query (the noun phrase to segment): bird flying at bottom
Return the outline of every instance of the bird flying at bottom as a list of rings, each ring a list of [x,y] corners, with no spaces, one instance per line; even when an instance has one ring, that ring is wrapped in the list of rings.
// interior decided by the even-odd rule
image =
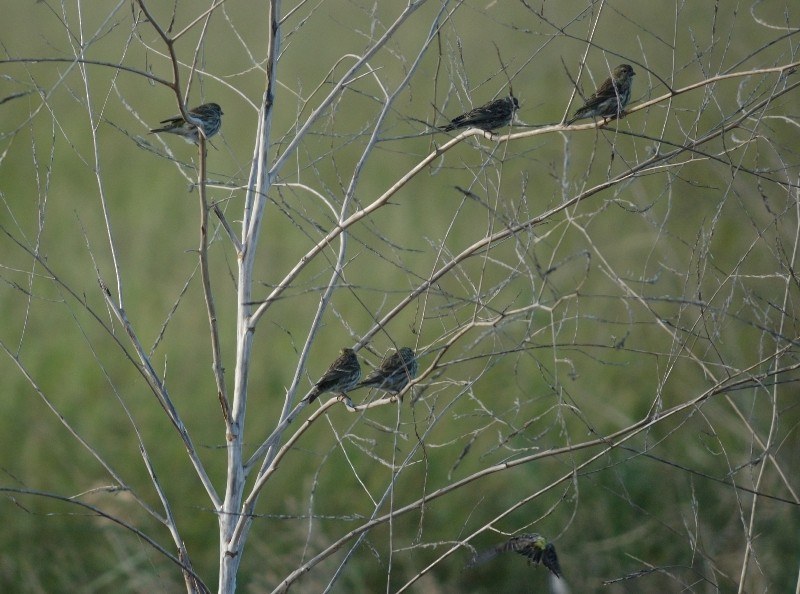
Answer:
[[[534,533],[530,534],[524,533],[512,537],[508,540],[475,556],[466,567],[470,568],[484,563],[492,559],[497,555],[504,552],[513,551],[528,558],[528,563],[534,565],[543,564],[557,579],[561,577],[562,573],[554,545],[539,534]]]

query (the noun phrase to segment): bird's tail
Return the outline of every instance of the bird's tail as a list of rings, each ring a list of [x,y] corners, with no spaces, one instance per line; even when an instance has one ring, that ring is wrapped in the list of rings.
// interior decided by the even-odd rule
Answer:
[[[316,387],[314,387],[308,394],[304,399],[310,404],[320,395],[321,391]]]

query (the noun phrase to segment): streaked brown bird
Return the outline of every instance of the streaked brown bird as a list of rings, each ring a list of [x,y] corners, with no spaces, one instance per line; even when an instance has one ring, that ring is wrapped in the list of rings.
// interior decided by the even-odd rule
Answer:
[[[627,64],[621,64],[614,69],[611,77],[607,78],[587,100],[584,105],[575,112],[573,116],[565,125],[570,125],[578,120],[586,118],[602,117],[606,119],[614,119],[620,116],[630,100],[633,80],[635,73],[632,67]]]
[[[513,551],[528,558],[528,563],[536,565],[540,563],[559,579],[562,574],[555,548],[553,544],[548,542],[544,537],[536,533],[530,534],[526,533],[513,536],[507,541],[481,553],[471,560],[467,567],[472,567],[487,562],[501,552]]]
[[[371,387],[392,393],[398,393],[412,380],[416,377],[418,370],[418,363],[414,351],[408,347],[403,347],[389,356],[385,357],[379,366],[375,369],[360,383],[358,387]]]
[[[340,352],[339,357],[332,363],[324,374],[316,383],[312,389],[306,397],[309,404],[313,402],[317,397],[326,392],[344,394],[348,391],[356,387],[361,377],[361,367],[358,359],[353,349],[349,348],[343,348]]]
[[[188,113],[200,121],[203,133],[206,139],[209,139],[217,133],[221,126],[221,117],[223,113],[220,106],[216,103],[207,103],[189,110]],[[150,133],[166,133],[175,134],[183,138],[190,143],[199,144],[199,134],[198,127],[186,121],[181,114],[161,121],[161,123],[166,125],[159,128],[151,129]]]
[[[506,97],[497,99],[467,112],[455,118],[448,124],[439,128],[443,131],[450,131],[458,129],[474,127],[486,131],[491,131],[510,124],[515,113],[520,108],[516,97],[510,95]]]

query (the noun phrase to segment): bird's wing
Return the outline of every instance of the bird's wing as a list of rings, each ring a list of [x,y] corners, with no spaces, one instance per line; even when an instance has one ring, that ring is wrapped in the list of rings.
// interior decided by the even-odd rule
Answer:
[[[486,550],[474,556],[467,565],[468,568],[474,567],[482,564],[487,562],[492,559],[498,554],[503,551],[502,546],[504,545],[500,545]]]
[[[552,543],[548,543],[545,548],[542,554],[542,564],[558,578],[560,578],[562,573],[554,545]]]

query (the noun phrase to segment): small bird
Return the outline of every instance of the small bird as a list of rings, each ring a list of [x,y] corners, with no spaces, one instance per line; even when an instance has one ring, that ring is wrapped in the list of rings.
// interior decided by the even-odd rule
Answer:
[[[408,347],[403,347],[389,356],[384,358],[380,365],[375,369],[357,387],[373,387],[391,393],[399,393],[418,373],[418,363],[414,351]]]
[[[570,125],[579,119],[599,117],[611,119],[619,117],[630,100],[633,80],[635,73],[632,67],[627,64],[621,64],[614,69],[611,77],[606,79],[586,101],[583,107],[579,108],[565,125]]]
[[[207,103],[196,107],[188,111],[189,114],[197,118],[201,123],[203,134],[207,140],[217,133],[221,126],[221,116],[224,115],[220,106],[216,103]],[[178,135],[184,138],[188,143],[199,144],[199,132],[197,126],[186,121],[181,115],[173,116],[160,122],[166,126],[150,130],[151,133],[159,133],[164,132]]]
[[[306,397],[309,404],[313,402],[318,396],[326,392],[343,394],[356,387],[361,377],[361,367],[358,359],[353,349],[349,348],[341,349],[339,357],[332,363],[324,374],[316,383],[311,391]]]
[[[498,554],[504,552],[513,551],[528,558],[528,563],[536,565],[541,563],[559,579],[562,574],[554,545],[550,543],[542,536],[535,533],[531,534],[527,533],[514,536],[507,541],[485,551],[473,558],[467,567],[473,567],[488,561]]]
[[[508,97],[497,99],[479,107],[473,109],[455,118],[448,124],[439,128],[443,131],[451,131],[456,129],[473,127],[490,132],[511,123],[515,113],[519,108],[519,103],[516,97],[509,95]]]

